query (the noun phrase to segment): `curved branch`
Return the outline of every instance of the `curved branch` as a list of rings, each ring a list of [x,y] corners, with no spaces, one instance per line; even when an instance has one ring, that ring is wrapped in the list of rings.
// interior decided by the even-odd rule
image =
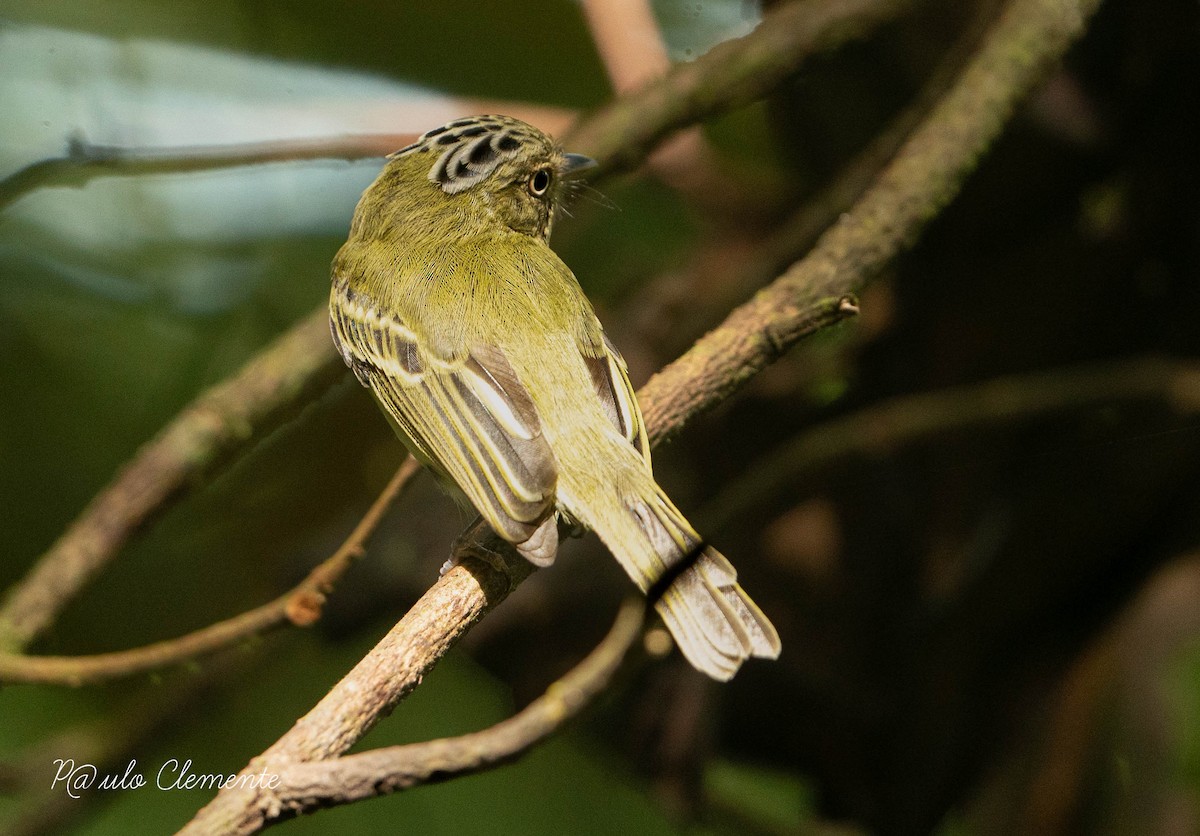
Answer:
[[[277,773],[280,787],[271,793],[272,801],[290,816],[416,787],[448,774],[473,774],[508,762],[549,737],[575,716],[609,685],[630,649],[636,644],[646,617],[646,601],[639,598],[625,602],[607,636],[582,662],[547,688],[544,694],[515,715],[487,729],[457,737],[377,749],[324,762],[286,764]]]
[[[894,398],[809,430],[746,469],[747,477],[730,485],[700,514],[716,531],[762,505],[770,496],[777,496],[804,473],[857,456],[881,455],[904,445],[957,430],[988,425],[1009,425],[1016,421],[1050,413],[1121,400],[1158,400],[1181,412],[1200,412],[1200,364],[1164,359],[1148,359],[1073,369],[1061,369],[1008,376],[936,392]]]
[[[294,588],[273,601],[241,614],[180,637],[128,650],[84,656],[47,657],[0,653],[0,683],[81,685],[109,680],[172,665],[214,652],[289,622],[297,626],[309,626],[319,619],[326,597],[353,562],[363,554],[365,543],[378,526],[387,510],[422,467],[410,454],[350,535],[331,556],[317,566]]]

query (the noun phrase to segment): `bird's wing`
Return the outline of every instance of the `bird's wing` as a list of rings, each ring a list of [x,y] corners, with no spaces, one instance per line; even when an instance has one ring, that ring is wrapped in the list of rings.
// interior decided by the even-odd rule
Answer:
[[[553,561],[558,541],[553,509],[557,470],[531,398],[499,348],[476,348],[458,360],[448,361],[433,357],[420,345],[416,334],[399,317],[382,313],[364,296],[337,282],[332,293],[331,328],[336,346],[361,382],[371,389],[413,452],[459,486],[489,525],[533,562],[541,566]]]
[[[606,334],[602,334],[602,344],[596,352],[583,351],[585,363],[591,376],[594,387],[610,419],[617,428],[641,454],[648,468],[650,464],[650,447],[642,414],[634,389],[629,379],[626,363]]]

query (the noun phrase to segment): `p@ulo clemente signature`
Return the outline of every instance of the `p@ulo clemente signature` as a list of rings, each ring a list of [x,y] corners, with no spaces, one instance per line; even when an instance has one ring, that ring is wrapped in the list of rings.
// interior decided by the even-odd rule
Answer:
[[[53,761],[56,770],[51,789],[60,787],[72,798],[80,799],[81,793],[93,790],[139,790],[150,784],[145,772],[139,770],[136,759],[129,762],[123,770],[104,773],[94,764],[67,758]],[[190,758],[183,761],[172,758],[165,761],[154,774],[154,788],[165,791],[205,789],[222,789],[229,787],[260,788],[276,789],[279,785],[279,775],[265,772],[246,774],[201,773],[193,770],[193,762]]]

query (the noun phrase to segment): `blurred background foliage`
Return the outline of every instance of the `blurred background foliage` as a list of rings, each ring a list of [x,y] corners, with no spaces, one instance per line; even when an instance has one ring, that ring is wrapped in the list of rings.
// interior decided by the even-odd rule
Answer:
[[[751,664],[727,687],[705,682],[677,659],[639,666],[586,721],[510,768],[286,823],[289,832],[784,833],[1200,832],[1200,421],[1171,399],[1113,397],[1019,421],[987,421],[908,440],[887,423],[814,469],[783,457],[789,443],[909,393],[946,391],[998,377],[1161,355],[1185,361],[1200,352],[1200,128],[1200,9],[1187,0],[1107,0],[1086,38],[1026,106],[954,204],[862,299],[863,317],[809,341],[655,457],[661,482],[740,569],[744,584],[781,629],[785,653],[777,664]],[[16,581],[132,453],[204,387],[222,379],[327,295],[329,263],[379,162],[322,161],[92,180],[81,188],[41,188],[0,211],[0,523],[0,589]],[[249,0],[100,0],[91,4],[0,0],[0,177],[65,150],[70,139],[137,147],[200,146],[366,132],[420,131],[464,113],[457,96],[589,109],[612,95],[579,6],[566,0],[498,4]],[[606,182],[556,228],[555,245],[594,299],[639,383],[753,291],[737,267],[912,101],[939,63],[997,4],[926,2],[918,12],[810,65],[772,97],[705,126],[741,201],[694,200],[646,174]],[[425,481],[396,509],[311,631],[287,630],[189,668],[77,691],[27,686],[0,689],[0,831],[157,834],[180,826],[208,797],[202,792],[125,791],[71,800],[48,789],[55,759],[111,752],[152,772],[167,758],[192,759],[198,772],[233,772],[292,725],[433,580],[466,516]],[[139,536],[33,649],[71,655],[131,647],[197,628],[275,597],[338,545],[401,460],[401,449],[363,390],[345,380]],[[599,639],[626,586],[613,562],[585,539],[493,613],[365,743],[371,747],[482,728],[534,697]],[[655,0],[655,14],[676,61],[753,28],[761,10],[745,0]],[[723,515],[722,507],[780,461],[788,477],[745,514]]]

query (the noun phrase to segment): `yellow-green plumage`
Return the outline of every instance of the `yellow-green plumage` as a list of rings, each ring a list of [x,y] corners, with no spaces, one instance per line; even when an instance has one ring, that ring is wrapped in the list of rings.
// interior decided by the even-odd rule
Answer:
[[[434,130],[394,156],[359,202],[348,239],[334,261],[330,317],[335,343],[362,383],[371,388],[403,440],[421,460],[461,488],[489,525],[538,566],[552,562],[558,545],[556,515],[564,512],[596,532],[641,589],[648,589],[679,561],[691,561],[664,592],[657,608],[690,663],[715,679],[729,679],[748,656],[777,657],[780,645],[774,628],[736,583],[736,572],[720,554],[706,546],[654,481],[642,419],[620,355],[607,339],[578,283],[547,243],[561,184],[583,158],[566,154],[537,129],[509,117],[491,116],[460,120]]]

